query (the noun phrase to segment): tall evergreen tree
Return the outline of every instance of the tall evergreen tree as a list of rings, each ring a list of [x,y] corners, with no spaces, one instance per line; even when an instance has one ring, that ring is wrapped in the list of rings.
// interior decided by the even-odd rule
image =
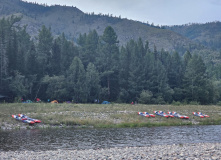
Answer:
[[[96,31],[94,30],[92,31],[90,31],[88,35],[84,34],[84,36],[80,35],[78,42],[81,46],[80,47],[80,57],[85,67],[86,68],[89,63],[94,63],[98,55],[97,54],[97,50],[99,37]]]
[[[125,49],[125,47],[121,47],[120,55],[120,59],[119,64],[120,65],[119,70],[119,87],[120,91],[119,96],[119,100],[123,102],[128,102],[132,99],[131,98],[129,95],[129,90],[128,92],[129,86],[129,79],[131,58],[131,51],[126,47],[128,46],[127,44]]]
[[[52,51],[51,53],[52,47],[52,43],[53,39],[52,34],[50,28],[49,29],[47,28],[43,25],[41,30],[39,31],[38,40],[37,53],[38,51],[38,59],[40,66],[40,70],[39,68],[40,73],[39,74],[43,76],[45,74],[50,74],[50,69],[49,71],[51,61]]]
[[[88,96],[87,94],[87,100],[88,102],[92,102],[96,99],[99,99],[100,90],[101,88],[100,83],[100,79],[98,71],[96,69],[95,65],[91,63],[89,63],[86,70],[86,84]]]
[[[187,101],[195,101],[199,102],[203,104],[207,103],[205,100],[208,95],[208,91],[206,87],[205,87],[207,84],[207,79],[205,74],[206,72],[206,68],[204,63],[201,57],[194,54],[192,58],[188,63],[184,77],[184,91]]]
[[[139,39],[138,42],[133,41],[133,40],[129,42],[129,47],[131,50],[131,56],[130,66],[129,71],[130,69],[129,76],[129,86],[128,90],[131,97],[130,100],[133,101],[137,100],[140,94],[145,87],[145,70],[146,68],[144,66],[145,61],[144,60],[145,50],[143,46],[143,43],[141,39]]]
[[[38,70],[39,67],[38,66],[37,55],[35,46],[33,40],[30,45],[29,52],[28,50],[26,61],[25,65],[26,63],[25,69],[26,67],[26,75],[37,75],[39,71]]]
[[[30,35],[28,34],[26,30],[26,26],[24,27],[19,29],[17,33],[18,37],[17,35],[18,46],[17,61],[17,70],[23,74],[25,74],[26,71],[25,64],[27,61],[27,56],[30,49],[32,43],[30,39],[31,39]]]
[[[111,26],[107,26],[109,27],[106,27],[102,36],[102,37],[99,48],[99,57],[96,62],[98,69],[101,74],[101,83],[102,87],[107,89],[107,93],[105,93],[109,96],[107,98],[110,100],[116,100],[118,96],[118,78],[119,56],[119,52],[117,36],[114,30]]]
[[[65,35],[63,32],[62,34],[59,38],[58,41],[60,45],[61,59],[60,65],[61,67],[61,73],[66,73],[66,72],[69,68],[72,62],[72,59],[76,56],[78,56],[78,52],[76,48],[73,43],[73,42],[68,41],[65,37]]]
[[[60,46],[57,39],[55,39],[52,46],[52,53],[51,57],[50,70],[50,75],[59,75],[61,72],[61,51]]]
[[[8,67],[11,66],[13,66],[14,67],[12,63],[11,62],[9,66],[9,55],[11,59],[12,56],[8,54],[10,50],[10,53],[13,52],[12,46],[13,48],[13,42],[16,43],[15,39],[13,39],[13,35],[12,33],[16,33],[14,32],[13,31],[13,25],[21,19],[21,17],[16,17],[12,16],[6,19],[4,18],[0,20],[0,91],[4,92],[8,90],[9,81],[7,81],[7,78],[9,78],[9,72],[13,70]],[[15,34],[14,34],[15,37],[17,35]]]
[[[87,100],[87,90],[86,85],[85,72],[84,67],[80,58],[76,57],[73,60],[67,73],[68,73],[67,77],[68,83],[69,94],[75,102],[86,102]]]

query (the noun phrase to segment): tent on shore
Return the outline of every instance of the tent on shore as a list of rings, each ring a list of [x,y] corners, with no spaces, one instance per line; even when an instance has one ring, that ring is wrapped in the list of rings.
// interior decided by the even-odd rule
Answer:
[[[103,101],[102,104],[109,104],[111,103],[107,101]]]

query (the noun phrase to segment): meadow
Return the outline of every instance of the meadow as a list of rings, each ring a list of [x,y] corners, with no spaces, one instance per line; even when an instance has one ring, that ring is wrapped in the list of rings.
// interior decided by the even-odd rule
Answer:
[[[39,119],[43,122],[37,126],[39,127],[44,126],[50,127],[52,126],[79,127],[92,127],[99,128],[140,127],[165,126],[193,125],[221,125],[221,106],[215,105],[150,105],[138,104],[134,105],[128,104],[119,104],[115,103],[111,104],[83,104],[61,103],[57,104],[45,103],[0,103],[0,124],[1,128],[7,128],[7,125],[10,125],[12,129],[20,128],[20,126],[28,125],[20,122],[13,119],[11,115],[21,113],[26,115],[32,118]],[[155,109],[157,111],[161,110],[165,112],[174,111],[180,114],[184,115],[189,116],[189,119],[169,118],[158,116],[154,118],[148,118],[143,116],[139,116],[137,112],[146,112],[154,114]],[[194,116],[191,112],[201,112],[210,116],[209,118],[202,118]]]

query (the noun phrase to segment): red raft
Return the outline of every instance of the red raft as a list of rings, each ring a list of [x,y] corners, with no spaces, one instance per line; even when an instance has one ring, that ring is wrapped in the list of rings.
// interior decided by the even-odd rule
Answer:
[[[147,112],[138,112],[138,115],[144,116],[145,117],[149,117],[147,118],[151,117],[155,117],[156,116]]]
[[[12,119],[13,118],[24,123],[33,124],[37,123],[41,123],[41,121],[37,119],[33,119],[27,116],[22,114],[18,114],[18,116],[16,115],[12,115]]]

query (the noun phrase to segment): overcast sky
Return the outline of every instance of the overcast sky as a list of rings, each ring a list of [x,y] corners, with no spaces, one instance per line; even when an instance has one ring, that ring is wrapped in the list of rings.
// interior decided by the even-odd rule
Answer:
[[[111,14],[114,16],[121,16],[121,18],[126,18],[139,21],[144,22],[154,23],[154,25],[177,25],[191,23],[203,23],[217,21],[221,21],[221,0],[24,0],[30,2],[45,3],[49,5],[57,4],[71,6],[75,6],[82,11],[86,13],[90,13],[94,12],[96,14],[102,13],[103,14]]]

